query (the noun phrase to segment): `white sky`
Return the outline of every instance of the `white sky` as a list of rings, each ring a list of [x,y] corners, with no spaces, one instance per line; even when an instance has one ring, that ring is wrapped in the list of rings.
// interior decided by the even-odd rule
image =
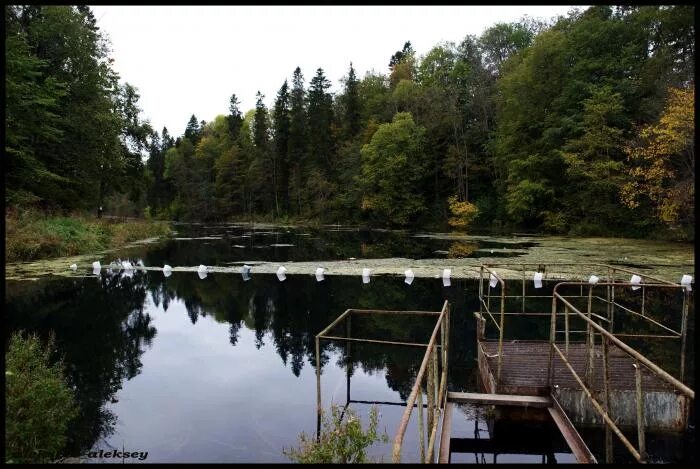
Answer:
[[[567,13],[572,6],[508,6],[151,6],[92,6],[98,25],[111,41],[115,69],[123,80],[138,88],[143,118],[148,119],[159,133],[165,125],[173,137],[181,135],[192,113],[200,120],[212,121],[218,114],[228,114],[229,98],[233,92],[238,96],[242,113],[254,107],[256,91],[261,91],[269,108],[285,79],[291,80],[294,68],[301,67],[306,87],[320,66],[332,84],[332,93],[341,90],[340,80],[347,72],[351,60],[360,80],[371,69],[387,74],[390,57],[409,39],[418,57],[442,41],[460,42],[467,34],[479,35],[493,23],[516,21],[525,15],[535,18],[549,18]]]

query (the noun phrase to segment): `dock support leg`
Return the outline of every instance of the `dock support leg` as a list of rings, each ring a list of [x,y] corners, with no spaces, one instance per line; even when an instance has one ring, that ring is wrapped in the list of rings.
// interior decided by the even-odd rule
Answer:
[[[347,397],[349,403],[350,397],[350,380],[353,363],[352,356],[352,342],[347,340],[347,358],[346,356],[347,364]],[[351,320],[352,316],[350,314],[347,318],[347,325],[346,334],[347,338],[351,338]]]
[[[636,378],[636,396],[637,418],[637,427],[640,462],[644,462],[647,458],[645,447],[644,416],[644,405],[642,389],[642,383],[641,368],[637,360],[634,365]]]
[[[421,386],[418,386],[416,400],[418,409],[418,417],[419,439],[420,461],[423,462],[425,461],[425,433],[423,419],[423,403],[422,390]]]
[[[687,290],[684,291],[683,310],[682,314],[681,337],[681,346],[680,381],[684,383],[685,367],[686,342],[687,334],[687,326],[689,303],[689,295]]]
[[[593,387],[594,377],[593,375],[594,371],[594,356],[595,334],[592,326],[587,322],[587,331],[586,352],[585,356],[586,360],[585,378],[584,380],[589,387]],[[590,286],[588,294],[587,317],[590,321],[592,312],[592,286]]]
[[[609,357],[608,352],[609,346],[607,337],[602,337],[603,372],[604,388],[604,409],[606,413],[610,414],[610,387],[609,364]],[[613,449],[612,432],[609,426],[605,424],[605,459],[607,464],[613,463]]]
[[[434,376],[432,368],[433,368],[433,362],[432,357],[429,357],[427,361],[427,371],[426,369],[427,377],[427,428],[429,432],[433,425],[434,411],[435,401],[435,390],[433,380]],[[426,459],[423,460],[427,463],[429,455],[426,455]]]
[[[321,443],[320,442],[321,420],[322,409],[321,404],[321,394],[320,371],[320,341],[319,337],[316,337],[315,345],[316,353],[316,366],[317,388],[317,442]]]

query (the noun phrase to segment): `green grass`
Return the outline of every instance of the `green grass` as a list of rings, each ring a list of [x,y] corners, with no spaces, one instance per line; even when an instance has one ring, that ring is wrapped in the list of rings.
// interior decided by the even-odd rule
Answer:
[[[6,211],[5,244],[5,262],[28,261],[90,253],[117,247],[136,240],[167,235],[170,231],[168,223],[148,220],[135,220],[119,221],[78,216],[55,216],[33,211]]]

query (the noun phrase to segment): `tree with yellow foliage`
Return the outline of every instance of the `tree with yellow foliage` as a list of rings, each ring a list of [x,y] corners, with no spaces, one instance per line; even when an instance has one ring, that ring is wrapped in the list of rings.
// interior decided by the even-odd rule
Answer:
[[[478,213],[478,208],[473,204],[467,201],[459,201],[455,195],[448,198],[449,209],[452,216],[448,220],[449,225],[458,229],[463,229],[467,227],[469,223],[473,220]]]
[[[632,208],[637,208],[642,198],[648,199],[656,211],[657,219],[672,227],[683,226],[693,228],[694,221],[694,88],[683,89],[671,87],[668,91],[668,96],[664,111],[656,124],[643,127],[636,142],[624,148],[630,165],[629,180],[621,188],[621,195],[625,204]]]

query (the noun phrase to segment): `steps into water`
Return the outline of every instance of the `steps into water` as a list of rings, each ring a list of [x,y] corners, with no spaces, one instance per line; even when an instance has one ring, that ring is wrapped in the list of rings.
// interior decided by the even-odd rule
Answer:
[[[481,393],[468,393],[448,392],[444,416],[442,420],[442,428],[438,463],[449,463],[451,459],[451,454],[457,452],[496,453],[496,446],[491,440],[456,438],[451,437],[452,415],[457,404],[464,403],[482,405],[529,407],[542,409],[546,409],[579,463],[597,463],[596,459],[590,451],[557,401],[554,397]],[[531,452],[533,448],[521,447],[514,441],[508,453]]]

